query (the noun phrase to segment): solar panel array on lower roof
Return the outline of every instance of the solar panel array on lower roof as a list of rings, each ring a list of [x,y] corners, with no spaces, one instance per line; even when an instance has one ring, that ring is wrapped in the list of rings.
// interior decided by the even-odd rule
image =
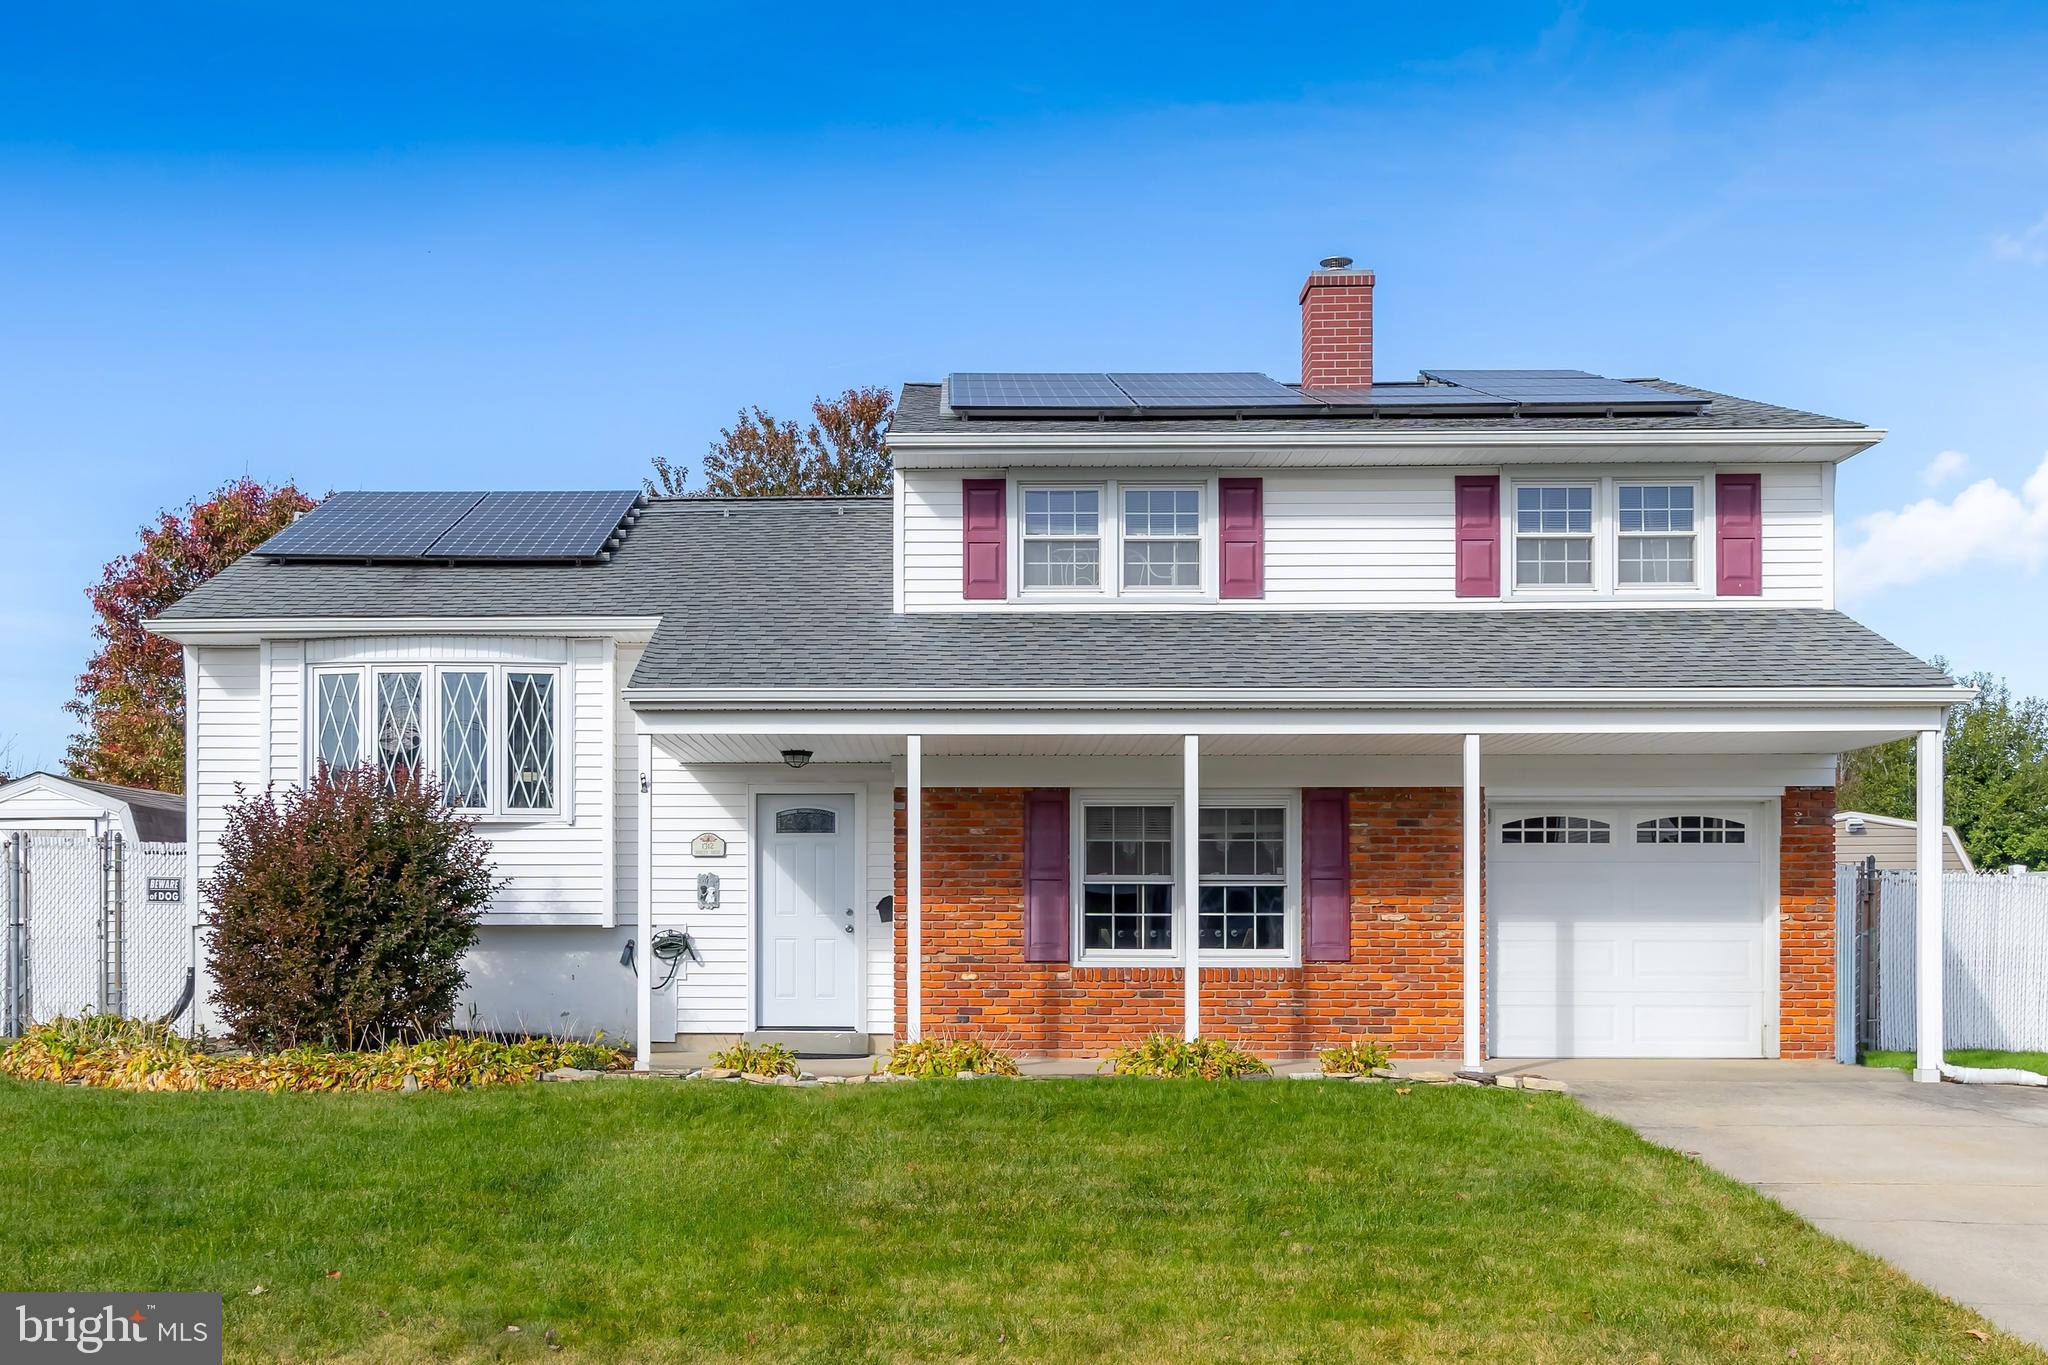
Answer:
[[[310,559],[327,558],[404,558],[422,556],[444,533],[478,505],[486,495],[480,492],[374,492],[346,491],[335,494],[262,544],[259,552],[267,556]]]
[[[646,499],[632,490],[588,492],[343,492],[334,495],[257,548],[258,555],[277,560],[371,560],[393,562],[576,562],[602,560],[633,521]]]

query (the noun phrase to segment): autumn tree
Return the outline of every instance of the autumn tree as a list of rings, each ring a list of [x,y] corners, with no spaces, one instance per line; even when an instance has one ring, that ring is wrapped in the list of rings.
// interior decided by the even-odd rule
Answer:
[[[1962,677],[1961,681],[1980,690],[1972,701],[1949,708],[1944,745],[1944,812],[1976,866],[1989,871],[2016,863],[2037,866],[2048,864],[2048,699],[2014,696],[2004,680],[1984,672]],[[1838,777],[1838,807],[1910,820],[1916,817],[1916,768],[1913,739],[1903,739],[1842,755]]]
[[[754,497],[880,494],[889,491],[892,469],[882,438],[893,412],[892,392],[881,387],[849,389],[835,398],[816,397],[811,404],[812,420],[806,424],[776,419],[757,405],[740,413],[734,426],[722,430],[704,458],[704,488],[688,489],[689,468],[658,455],[654,460],[655,477],[643,481],[649,494],[664,496]]]
[[[181,646],[145,630],[147,620],[209,579],[315,504],[291,484],[269,487],[244,476],[175,512],[161,512],[155,524],[141,528],[141,548],[106,565],[100,583],[87,591],[97,618],[94,632],[99,644],[66,707],[85,727],[68,745],[65,767],[76,777],[177,793],[183,790],[185,697]]]

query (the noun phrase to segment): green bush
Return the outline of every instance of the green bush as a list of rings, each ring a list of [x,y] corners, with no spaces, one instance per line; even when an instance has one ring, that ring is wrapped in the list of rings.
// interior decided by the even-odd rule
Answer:
[[[1009,1054],[984,1041],[971,1038],[943,1038],[896,1043],[883,1069],[889,1073],[924,1078],[952,1077],[963,1071],[1013,1077],[1019,1074],[1016,1062]]]
[[[1249,1075],[1269,1074],[1270,1066],[1232,1041],[1216,1038],[1185,1040],[1157,1033],[1136,1044],[1116,1050],[1109,1059],[1114,1074],[1128,1076],[1154,1076],[1191,1079],[1234,1079]]]
[[[401,780],[390,790],[373,765],[353,770],[322,770],[307,787],[249,797],[229,805],[219,865],[204,887],[214,997],[234,1042],[258,1050],[312,1045],[353,1050],[397,1037],[431,1036],[447,1027],[464,980],[460,959],[475,941],[477,919],[496,888],[485,842],[472,821],[447,809],[431,780]]]
[[[62,1019],[31,1029],[0,1052],[0,1073],[20,1079],[130,1090],[253,1090],[309,1092],[394,1091],[404,1089],[408,1079],[419,1089],[431,1090],[532,1082],[543,1072],[566,1066],[619,1071],[632,1065],[629,1055],[605,1044],[527,1038],[512,1042],[461,1036],[429,1038],[368,1051],[337,1051],[309,1044],[260,1054],[214,1054],[157,1024],[90,1016],[80,1019]]]
[[[800,1071],[796,1054],[781,1044],[754,1045],[743,1041],[710,1056],[712,1067],[727,1069],[750,1075],[775,1076],[798,1076]]]
[[[1355,1040],[1320,1051],[1321,1070],[1325,1074],[1365,1074],[1388,1065],[1391,1059],[1391,1051],[1385,1043],[1363,1040]]]

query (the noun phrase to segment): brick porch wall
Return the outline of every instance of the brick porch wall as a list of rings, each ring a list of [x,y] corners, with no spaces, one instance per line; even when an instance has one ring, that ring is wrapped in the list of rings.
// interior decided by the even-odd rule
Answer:
[[[1833,1055],[1835,1026],[1835,790],[1829,787],[1793,787],[1785,789],[1781,810],[1779,889],[1780,913],[1779,1055],[1788,1058],[1825,1058]]]
[[[1350,793],[1350,855],[1353,874],[1352,961],[1285,968],[1208,968],[1203,971],[1203,1031],[1235,1039],[1265,1056],[1304,1055],[1350,1037],[1380,1038],[1405,1057],[1456,1057],[1461,1021],[1459,791],[1454,788],[1378,788]],[[930,788],[924,792],[924,1024],[928,1033],[982,1034],[1022,1052],[1089,1056],[1156,1031],[1178,1035],[1182,1026],[1182,970],[1175,968],[1085,968],[1023,960],[1023,788]],[[896,921],[896,1018],[906,1020],[906,917]],[[905,905],[903,798],[898,790],[896,904]]]

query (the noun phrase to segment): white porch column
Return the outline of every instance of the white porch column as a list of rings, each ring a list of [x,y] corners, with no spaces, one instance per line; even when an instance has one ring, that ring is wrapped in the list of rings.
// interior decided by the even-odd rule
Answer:
[[[1199,737],[1191,734],[1184,736],[1182,884],[1185,907],[1184,928],[1184,1038],[1191,1040],[1200,1035],[1199,918],[1199,845],[1200,767]]]
[[[1482,1068],[1483,984],[1481,900],[1482,888],[1484,833],[1481,804],[1481,739],[1476,733],[1463,736],[1462,755],[1462,897],[1463,1070],[1476,1071]]]
[[[638,789],[636,809],[636,872],[635,879],[637,918],[635,952],[636,1011],[635,1015],[636,1069],[644,1072],[651,1069],[653,1021],[653,895],[652,884],[653,856],[653,741],[650,733],[642,729],[637,735]]]
[[[1915,1081],[1938,1082],[1941,1077],[1940,1068],[1944,1060],[1944,948],[1943,903],[1944,786],[1943,729],[1921,730],[1916,744],[1917,842],[1916,986],[1917,1019]]]
[[[906,1009],[905,1037],[913,1043],[922,1039],[922,735],[907,735],[906,764]]]

